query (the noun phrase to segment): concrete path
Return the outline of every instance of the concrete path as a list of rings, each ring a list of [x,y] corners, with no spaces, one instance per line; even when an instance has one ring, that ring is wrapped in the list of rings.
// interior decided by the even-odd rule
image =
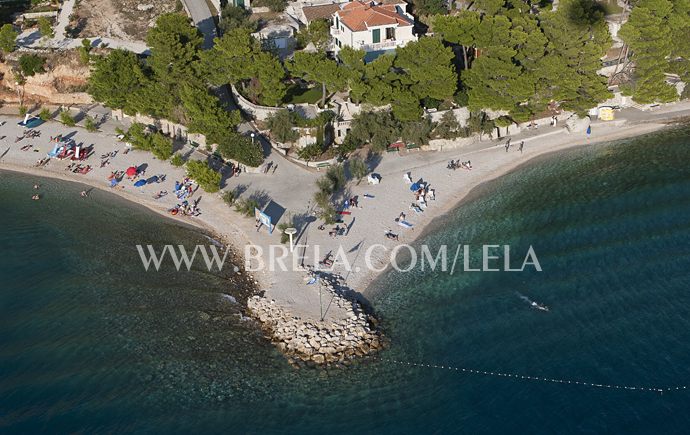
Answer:
[[[213,20],[212,14],[205,0],[182,0],[183,5],[199,30],[200,30],[204,37],[203,49],[209,49],[213,47],[213,40],[217,35],[215,23]]]

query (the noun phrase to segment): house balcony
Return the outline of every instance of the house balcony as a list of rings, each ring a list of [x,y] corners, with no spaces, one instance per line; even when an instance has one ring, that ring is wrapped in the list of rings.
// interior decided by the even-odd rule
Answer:
[[[334,36],[340,35],[342,33],[339,28],[331,27],[330,30],[330,34]]]
[[[362,44],[359,48],[365,51],[377,51],[393,49],[399,47],[401,47],[405,45],[407,41],[397,40],[392,39],[377,43],[367,44]]]

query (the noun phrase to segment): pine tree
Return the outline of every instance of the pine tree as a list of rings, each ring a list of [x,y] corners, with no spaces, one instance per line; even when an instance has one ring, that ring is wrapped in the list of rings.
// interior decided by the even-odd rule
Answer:
[[[666,83],[665,73],[670,70],[669,59],[673,51],[675,29],[668,25],[671,18],[674,14],[673,5],[669,0],[640,0],[632,10],[629,20],[621,29],[619,33],[621,37],[629,46],[633,53],[632,57],[635,64],[635,71],[633,89],[633,99],[640,103],[666,102],[674,100],[678,97],[674,88]]]

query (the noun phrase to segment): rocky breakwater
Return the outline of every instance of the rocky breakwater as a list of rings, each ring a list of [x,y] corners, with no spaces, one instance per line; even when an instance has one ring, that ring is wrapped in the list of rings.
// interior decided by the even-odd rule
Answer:
[[[251,297],[247,304],[249,313],[261,323],[263,329],[271,340],[288,358],[293,363],[305,363],[309,365],[331,365],[346,364],[355,359],[376,353],[384,347],[384,340],[378,327],[379,323],[375,316],[367,312],[359,301],[344,296],[337,286],[325,279],[321,278],[321,283],[334,299],[330,303],[342,308],[346,314],[346,318],[338,320],[318,320],[304,319],[291,313],[273,300],[258,296]]]

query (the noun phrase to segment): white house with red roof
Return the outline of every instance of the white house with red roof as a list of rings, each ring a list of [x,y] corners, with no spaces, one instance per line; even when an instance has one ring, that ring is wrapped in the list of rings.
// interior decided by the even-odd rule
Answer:
[[[414,17],[406,12],[407,4],[401,0],[388,0],[383,2],[356,0],[344,4],[333,14],[330,32],[333,38],[333,43],[336,54],[342,47],[347,46],[368,52],[367,61],[371,60],[384,52],[404,46],[411,41],[417,41],[417,36],[413,33],[414,23]]]

